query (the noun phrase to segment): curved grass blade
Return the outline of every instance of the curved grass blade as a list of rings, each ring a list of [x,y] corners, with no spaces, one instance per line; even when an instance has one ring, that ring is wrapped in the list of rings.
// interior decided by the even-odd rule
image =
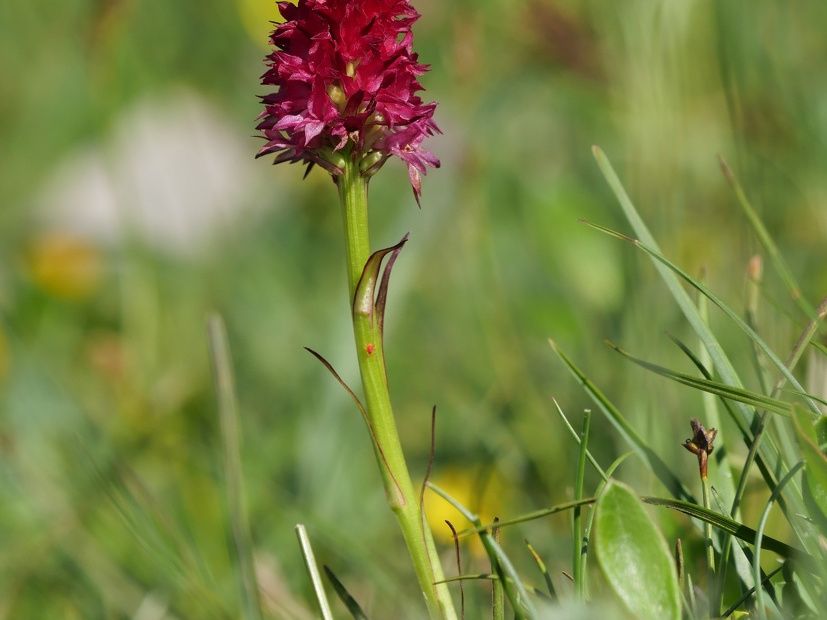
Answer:
[[[726,179],[734,191],[737,199],[748,220],[769,257],[782,281],[787,288],[790,296],[799,306],[808,317],[814,316],[814,310],[803,296],[794,276],[768,231],[747,197],[742,187],[723,156],[719,155],[719,163]]]
[[[696,377],[675,371],[669,369],[633,356],[610,341],[605,342],[618,353],[630,361],[654,373],[672,380],[683,385],[728,399],[747,404],[758,409],[764,409],[790,418],[791,404],[744,389],[736,388],[726,384],[707,379]]]
[[[673,273],[667,268],[656,261],[653,261],[664,282],[689,323],[708,351],[716,368],[725,382],[738,386],[742,385],[734,369],[717,340],[698,312],[696,307]],[[600,170],[613,192],[637,236],[650,247],[658,249],[656,241],[637,212],[605,154],[599,147],[593,146],[593,154]]]
[[[557,399],[551,398],[557,411],[576,443],[580,446],[580,437],[569,421],[556,400]],[[586,451],[586,457],[604,481],[608,480],[608,477],[606,473],[602,468],[588,449]]]
[[[496,528],[501,527],[499,523],[483,527],[478,515],[474,514],[433,483],[427,482],[429,489],[430,488],[453,506],[470,522],[474,525],[475,530],[479,535],[494,570],[501,582],[508,597],[517,620],[524,620],[537,617],[537,612],[510,560],[495,539],[491,532]]]
[[[347,608],[354,620],[368,620],[366,615],[357,602],[351,595],[329,567],[325,565],[323,568],[328,579],[332,585],[338,597]]]
[[[456,529],[450,521],[446,519],[445,522],[451,531],[454,544],[457,568],[457,575],[463,575],[460,548],[458,534]],[[464,620],[465,616],[465,598],[463,581],[459,581],[460,599],[460,619]],[[425,485],[429,477],[427,472],[423,483],[422,492],[424,495]],[[421,495],[420,500],[420,505],[422,506],[424,500]],[[430,462],[428,468],[430,471]],[[433,442],[432,444],[432,452],[433,450]]]
[[[762,573],[760,561],[761,551],[761,544],[764,534],[764,530],[771,509],[773,505],[777,500],[783,488],[804,465],[804,461],[800,461],[780,480],[778,485],[772,492],[759,520],[759,522],[756,532],[756,537],[755,550],[753,559],[754,581],[760,585],[762,582]],[[766,617],[763,587],[757,587],[755,590],[756,602],[756,608],[758,617]]]
[[[640,500],[647,504],[669,508],[698,519],[754,546],[756,539],[756,531],[749,527],[719,513],[704,508],[698,504],[675,499],[641,495]],[[592,504],[597,500],[592,497],[536,511],[514,518],[500,521],[495,524],[480,524],[459,533],[460,537],[483,532],[489,532],[495,527],[505,527],[541,518],[580,506]],[[762,548],[777,553],[783,557],[797,561],[813,572],[819,564],[812,556],[797,548],[771,537],[765,536],[761,540]],[[444,496],[444,491],[439,490],[438,493]],[[429,483],[429,487],[435,487]]]
[[[729,317],[758,347],[776,367],[786,380],[800,392],[807,393],[788,368],[761,338],[744,320],[709,289],[697,281],[676,265],[670,261],[657,250],[640,241],[618,232],[596,224],[583,221],[587,225],[619,239],[627,241],[644,251],[653,259],[675,274],[706,297]],[[814,412],[818,412],[817,406],[807,399],[808,404]],[[741,386],[740,381],[736,386]]]
[[[721,616],[723,618],[727,618],[735,612],[755,591],[755,586],[751,587],[724,612]],[[771,578],[784,569],[783,564],[772,571],[764,577],[761,583],[762,586],[767,585],[770,583]]]
[[[705,324],[689,296],[682,286],[678,278],[666,265],[652,258],[655,267],[692,328],[710,355],[714,367],[723,382],[736,387],[744,387],[733,366],[709,327]],[[593,147],[593,154],[603,175],[616,197],[627,219],[641,242],[659,253],[656,241],[638,214],[604,152],[598,147]],[[771,437],[767,437],[758,446],[756,463],[771,490],[777,483],[776,465],[785,462]],[[786,494],[790,505],[786,507],[786,501],[779,503],[800,540],[805,540],[807,535],[805,530],[793,515],[805,511],[799,489],[794,488],[795,492]],[[751,425],[753,414],[745,404],[735,403],[745,425]],[[789,464],[784,468],[789,469]]]
[[[664,485],[671,494],[689,501],[694,501],[692,494],[668,466],[641,438],[616,408],[595,385],[574,363],[553,340],[549,339],[549,343],[554,351],[612,424]]]
[[[713,511],[707,510],[699,505],[672,499],[647,496],[642,496],[641,501],[653,505],[666,507],[683,513],[707,523],[752,545],[756,544],[757,534],[755,530],[730,518]],[[818,563],[812,556],[797,548],[771,537],[763,536],[760,541],[762,548],[776,553],[781,556],[798,562],[812,572],[818,569]]]
[[[689,347],[671,334],[667,332],[667,337],[674,342],[698,369],[705,379],[712,380],[712,375],[703,363],[689,348]],[[731,402],[726,399],[719,399],[732,419],[738,427],[746,444],[749,444],[752,438],[749,427],[745,423],[741,416],[736,415],[736,413]],[[716,450],[716,455],[720,452]]]
[[[557,600],[557,593],[552,580],[545,564],[540,556],[533,547],[528,540],[524,540],[525,543],[543,577],[551,599],[553,600]]]

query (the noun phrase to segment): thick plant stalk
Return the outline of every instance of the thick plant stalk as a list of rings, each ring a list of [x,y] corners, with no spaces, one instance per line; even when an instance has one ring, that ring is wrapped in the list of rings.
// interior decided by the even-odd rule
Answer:
[[[444,578],[431,531],[422,514],[418,495],[414,489],[401,446],[391,405],[383,349],[383,323],[384,301],[374,304],[373,287],[368,298],[359,282],[368,276],[366,266],[370,257],[367,198],[367,178],[360,173],[358,164],[348,161],[338,182],[343,218],[346,246],[347,270],[356,351],[364,393],[367,420],[389,505],[397,518],[432,619],[455,620],[457,616],[447,585],[441,582]]]

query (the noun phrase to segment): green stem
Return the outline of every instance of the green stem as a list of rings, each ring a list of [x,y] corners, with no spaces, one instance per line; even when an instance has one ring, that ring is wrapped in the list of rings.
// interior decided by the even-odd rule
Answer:
[[[581,507],[577,505],[574,509],[573,528],[573,578],[577,600],[583,601],[585,597],[585,579],[583,571],[587,542],[583,534],[581,514]],[[591,414],[591,410],[585,410],[582,431],[580,437],[580,450],[574,492],[574,500],[577,501],[583,498],[583,490],[588,438]]]
[[[717,592],[712,591],[718,586],[715,577],[715,554],[712,536],[713,536],[712,527],[711,523],[705,522],[704,526],[706,551],[707,555],[708,582],[708,590],[709,610],[710,618],[717,618],[720,612]],[[702,495],[703,505],[706,510],[711,510],[710,485],[708,477],[702,474]]]
[[[360,174],[358,165],[349,160],[338,180],[345,235],[348,282],[356,350],[365,399],[365,407],[376,454],[389,504],[398,521],[432,620],[456,620],[456,612],[446,583],[440,583],[444,578],[431,531],[422,514],[418,496],[411,481],[399,438],[391,405],[384,357],[381,322],[375,316],[354,312],[351,305],[363,270],[370,256],[367,197],[367,179]]]

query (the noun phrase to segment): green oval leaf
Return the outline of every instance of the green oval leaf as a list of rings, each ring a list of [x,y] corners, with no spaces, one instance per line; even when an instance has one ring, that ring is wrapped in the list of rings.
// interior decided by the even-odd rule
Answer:
[[[815,517],[823,533],[827,532],[827,459],[819,446],[819,435],[823,433],[824,427],[819,418],[818,427],[813,421],[811,416],[801,408],[796,407],[793,413],[794,428],[806,462],[804,495],[805,501],[813,512],[810,516]]]
[[[624,485],[612,479],[598,499],[594,525],[594,548],[600,569],[607,583],[626,608],[635,616],[642,618],[657,618],[661,620],[679,620],[681,616],[681,600],[676,569],[666,542],[635,493]]]

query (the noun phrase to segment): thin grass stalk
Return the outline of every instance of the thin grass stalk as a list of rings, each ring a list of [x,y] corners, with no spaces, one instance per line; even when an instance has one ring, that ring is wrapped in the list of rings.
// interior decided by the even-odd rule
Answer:
[[[505,599],[503,586],[503,582],[496,578],[492,580],[492,620],[505,620]],[[493,538],[499,543],[500,529],[495,527],[492,531]],[[497,572],[493,563],[491,564],[492,574]]]
[[[805,461],[798,461],[793,467],[779,482],[778,486],[774,489],[763,511],[756,530],[756,541],[755,550],[753,558],[754,576],[755,583],[759,585],[755,588],[756,606],[756,611],[759,617],[765,617],[764,588],[761,587],[762,581],[760,560],[761,556],[761,544],[764,534],[764,530],[771,509],[784,487],[804,465]]]
[[[740,205],[758,238],[767,253],[779,276],[786,287],[790,296],[799,306],[804,313],[810,318],[816,316],[813,308],[801,293],[801,289],[769,232],[749,200],[731,168],[723,157],[719,155],[719,162],[725,177],[733,189]]]
[[[598,483],[594,493],[595,498],[599,497],[607,483],[616,470],[633,452],[626,452],[612,462],[606,472],[606,477]],[[583,539],[588,543],[592,540],[591,535],[593,523],[595,516],[595,507],[592,503],[588,508],[585,524]],[[582,592],[583,600],[588,600],[589,594],[588,585],[585,580],[585,576],[588,568],[589,555],[586,551],[582,556],[581,570],[584,576],[584,587]]]
[[[750,259],[747,267],[745,315],[745,321],[757,334],[759,331],[758,318],[759,314],[758,309],[763,273],[763,262],[758,254]],[[769,389],[766,374],[762,366],[760,353],[754,342],[750,341],[751,345],[752,359],[755,369],[756,378],[763,393],[767,393]]]
[[[218,396],[225,483],[232,536],[235,574],[241,602],[243,620],[262,620],[262,613],[253,555],[253,547],[245,501],[241,457],[241,427],[225,325],[220,316],[214,313],[208,320],[208,331],[214,375]]]
[[[695,498],[681,480],[671,469],[637,433],[614,405],[553,340],[549,339],[549,343],[555,353],[563,362],[571,373],[580,383],[601,411],[654,474],[674,496],[694,502]]]
[[[571,424],[564,413],[556,400],[557,399],[552,399],[556,409],[563,421],[566,427],[579,447],[581,444],[581,440],[580,436]],[[586,457],[600,476],[604,481],[608,481],[608,474],[602,468],[588,449],[586,449]]]
[[[711,523],[705,522],[704,527],[707,568],[707,576],[709,608],[710,618],[718,617],[720,609],[718,595],[718,586],[715,575],[716,575],[715,554],[713,538],[713,531]],[[702,486],[703,504],[704,508],[711,511],[710,484],[708,477],[704,476],[702,479]]]
[[[581,513],[581,508],[578,504],[573,510],[573,575],[576,599],[583,601],[585,588],[583,570],[583,557],[586,552],[586,542],[583,537]],[[579,442],[580,446],[574,491],[574,500],[577,501],[583,498],[583,490],[588,437],[591,415],[591,410],[586,409],[584,413],[583,425]]]
[[[725,611],[721,615],[722,618],[727,618],[731,615],[751,596],[755,593],[757,587],[753,586],[743,594]],[[760,585],[769,584],[772,577],[782,571],[785,566],[781,565],[765,576]]]
[[[525,620],[537,618],[537,612],[532,602],[528,597],[527,591],[509,558],[491,533],[502,526],[501,520],[491,524],[483,525],[478,515],[473,513],[432,482],[427,482],[428,487],[453,506],[473,525],[472,529],[461,532],[460,536],[473,532],[478,534],[497,578],[501,583],[505,594],[511,604],[516,620]],[[583,501],[595,501],[591,498]]]
[[[525,543],[537,566],[543,577],[546,584],[550,599],[555,601],[559,599],[551,577],[545,564],[540,556],[529,542],[528,540],[524,540]]]
[[[305,526],[302,524],[297,524],[295,529],[299,542],[305,565],[312,583],[316,599],[321,613],[324,620],[333,620],[332,612],[325,592],[316,560]]]
[[[753,437],[742,471],[741,478],[733,500],[731,514],[735,515],[746,488],[747,480],[747,472],[756,458],[759,445],[765,429],[768,412],[764,410],[758,418]],[[827,297],[819,305],[815,318],[811,320],[797,341],[786,362],[787,367],[791,371],[796,367],[808,345],[818,332],[818,322],[827,315]],[[774,398],[782,388],[784,384],[784,378],[780,377],[769,397]]]
[[[656,263],[684,281],[706,297],[729,317],[760,349],[779,371],[784,378],[802,395],[805,402],[814,413],[821,413],[815,403],[809,398],[804,389],[787,367],[760,337],[743,319],[708,288],[697,281],[663,255],[658,248],[608,228],[588,222],[583,222],[590,226],[614,237],[631,243],[649,255]],[[693,310],[693,327],[697,326],[702,329],[704,333],[714,339],[711,330],[704,324],[692,300],[687,298],[687,302]],[[728,369],[733,369],[729,360],[725,356],[719,343],[715,340],[715,347],[721,356],[721,361],[726,360]],[[741,388],[742,384],[739,379],[733,386]],[[713,350],[708,349],[714,360]],[[684,289],[679,289],[685,295]],[[704,344],[708,347],[705,339]],[[719,368],[719,373],[723,375]]]

